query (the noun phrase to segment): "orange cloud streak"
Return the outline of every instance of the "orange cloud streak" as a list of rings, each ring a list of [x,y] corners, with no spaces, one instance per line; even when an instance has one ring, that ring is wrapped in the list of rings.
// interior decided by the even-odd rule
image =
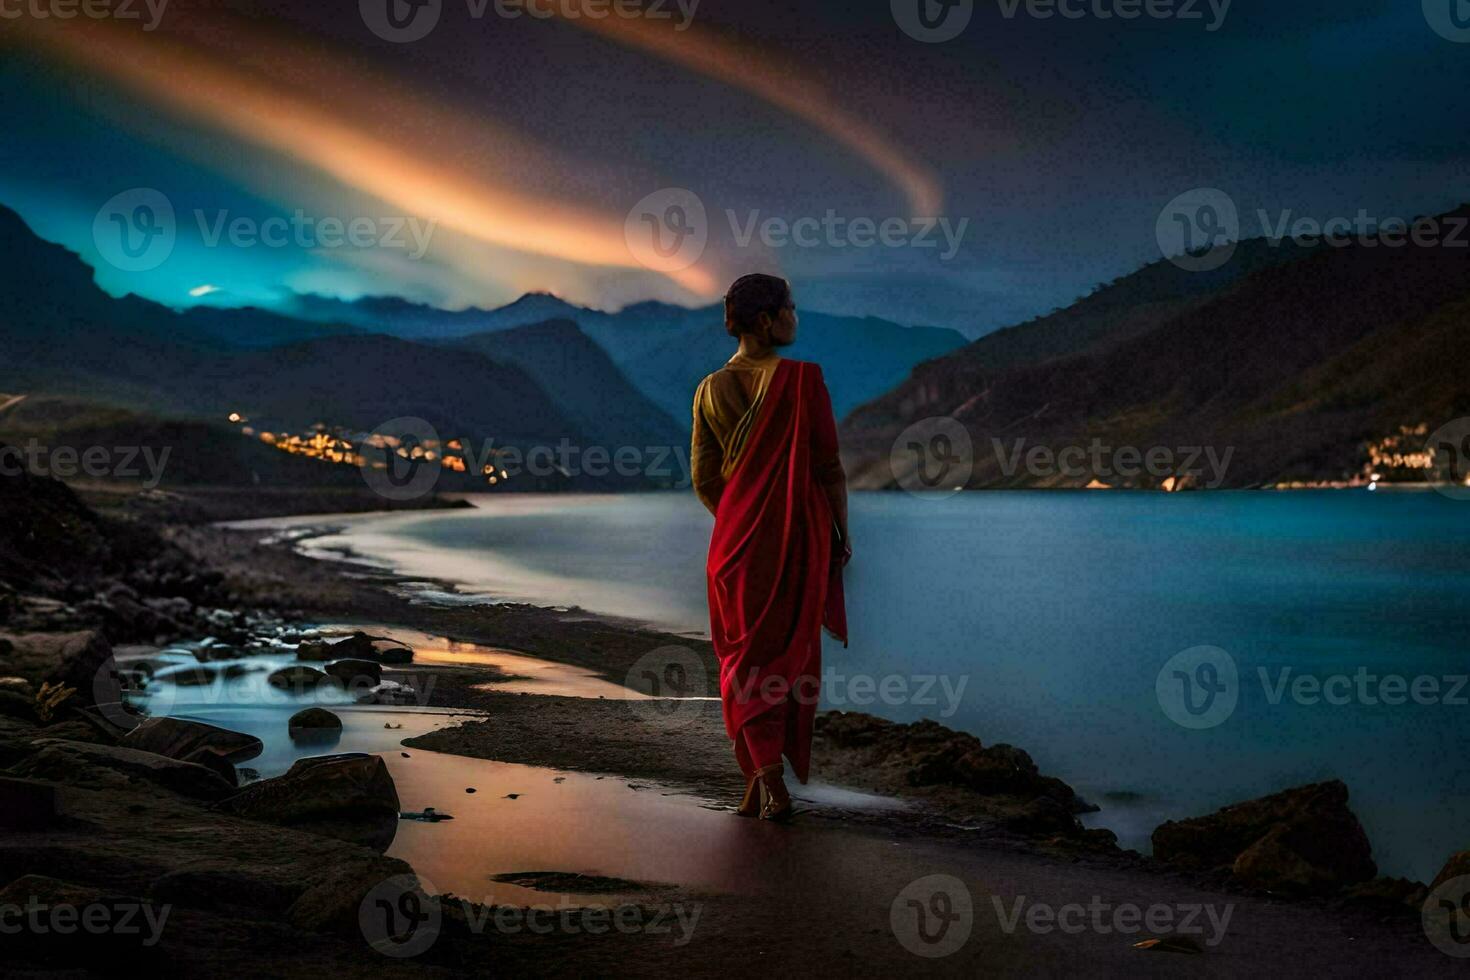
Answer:
[[[916,217],[939,217],[943,204],[943,188],[931,172],[890,141],[882,133],[838,104],[816,81],[802,76],[793,66],[777,64],[758,49],[694,27],[676,33],[668,22],[638,17],[590,16],[554,3],[550,6],[568,23],[601,34],[621,44],[641,50],[747,92],[802,119],[858,154],[902,189]]]
[[[197,54],[156,35],[109,29],[101,25],[69,22],[60,30],[47,25],[26,32],[47,50],[71,63],[115,79],[131,89],[245,141],[283,154],[418,217],[494,245],[588,265],[644,269],[627,247],[622,221],[478,181],[435,161],[432,147],[418,148],[377,135],[394,119],[394,107],[374,95],[376,124],[372,129],[352,122],[323,103]],[[697,264],[684,270],[657,270],[692,293],[707,297],[718,292],[714,276]]]

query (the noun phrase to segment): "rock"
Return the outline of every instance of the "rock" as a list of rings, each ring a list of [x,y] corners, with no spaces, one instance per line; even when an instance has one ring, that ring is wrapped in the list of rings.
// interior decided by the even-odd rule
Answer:
[[[290,665],[271,672],[267,679],[272,686],[283,690],[287,690],[300,695],[316,690],[328,678],[324,672],[305,665]]]
[[[325,661],[343,659],[353,659],[370,660],[380,664],[404,664],[412,661],[413,651],[408,647],[392,639],[372,636],[360,631],[333,643],[323,640],[310,640],[302,642],[297,649],[298,659],[305,661]]]
[[[33,695],[29,696],[10,690],[0,690],[0,716],[12,718],[33,723],[37,721],[35,710],[35,700]]]
[[[222,811],[248,818],[296,828],[385,850],[396,830],[400,802],[392,779],[381,757],[362,754],[343,754],[298,760],[285,775],[253,783],[220,804]]]
[[[180,686],[207,686],[222,675],[219,668],[203,664],[197,665],[177,668],[155,676],[159,683],[170,683]]]
[[[1446,882],[1454,878],[1464,876],[1470,876],[1470,851],[1461,851],[1451,856],[1430,885],[1428,890],[1433,891]]]
[[[148,641],[162,635],[180,633],[180,624],[169,611],[179,608],[170,599],[160,606],[157,602],[145,602],[131,586],[121,582],[113,582],[79,605],[78,613],[89,620],[100,621],[105,632],[112,639],[119,642]]]
[[[0,677],[0,692],[8,692],[18,694],[29,699],[34,697],[35,687],[31,682],[24,678],[15,676]]]
[[[899,782],[914,787],[945,786],[961,787],[982,795],[1007,795],[1025,798],[1044,797],[1058,802],[1072,814],[1097,809],[1083,801],[1061,780],[1041,775],[1031,757],[1021,749],[1003,743],[986,748],[976,736],[953,730],[931,720],[902,725],[857,712],[825,712],[816,717],[815,736],[827,747],[855,753],[857,758],[881,771],[879,782]]]
[[[204,766],[134,749],[53,738],[35,739],[37,750],[10,769],[14,775],[84,786],[95,789],[103,788],[137,790],[141,784],[151,784],[181,795],[211,801],[220,800],[230,795],[234,789],[230,782]]]
[[[245,869],[238,871],[222,869],[182,869],[161,874],[151,885],[148,896],[156,902],[199,909],[223,910],[233,908],[252,908],[267,909],[280,906],[284,900],[289,900],[278,886],[253,876]]]
[[[90,705],[107,700],[117,700],[117,683],[112,671],[112,650],[105,637],[95,630],[66,633],[34,633],[3,636],[10,649],[0,654],[0,673],[22,677],[36,687],[47,682],[64,684],[77,690],[76,703]]]
[[[102,728],[92,718],[74,712],[70,718],[52,723],[40,729],[38,737],[52,738],[91,744],[116,745],[118,739]]]
[[[82,972],[86,975],[114,973],[122,961],[140,972],[166,972],[170,962],[159,940],[165,935],[169,912],[137,897],[110,893],[91,885],[80,884],[40,874],[25,874],[8,883],[0,892],[0,908],[19,912],[13,919],[20,920],[28,908],[73,909],[71,926],[36,929],[22,928],[18,920],[6,932],[6,964],[34,956],[44,962],[48,973]],[[116,924],[118,928],[96,928],[96,923]],[[95,923],[89,927],[81,925],[84,921]]]
[[[232,763],[247,761],[259,755],[263,747],[261,741],[256,737],[197,722],[165,717],[147,719],[121,738],[120,744],[124,747],[155,753],[175,759],[188,760],[203,749],[211,749]]]
[[[1398,878],[1380,877],[1373,880],[1352,885],[1343,892],[1342,897],[1346,901],[1395,906],[1407,906],[1416,909],[1422,906],[1430,890],[1421,882]]]
[[[199,765],[217,774],[233,787],[239,787],[240,779],[235,767],[223,751],[209,746],[203,746],[190,753],[183,761]]]
[[[58,815],[55,787],[46,783],[0,776],[0,826],[13,830],[44,829],[54,825]]]
[[[339,717],[329,710],[319,707],[310,707],[296,713],[288,721],[288,733],[293,742],[334,742],[339,739],[342,731],[342,723]]]
[[[1034,761],[1024,751],[1009,745],[998,745],[987,748],[968,752],[952,763],[950,772],[927,772],[928,776],[937,777],[935,781],[952,781],[956,778],[964,785],[981,793],[1017,792],[1034,787],[1039,773]]]
[[[382,667],[377,661],[354,659],[345,659],[330,663],[324,668],[326,673],[347,687],[369,689],[381,683]]]
[[[1341,781],[1333,781],[1305,786],[1223,808],[1214,814],[1160,825],[1152,835],[1155,858],[1172,864],[1200,870],[1227,870],[1244,883],[1261,888],[1304,894],[1325,894],[1377,875],[1368,839],[1356,817],[1347,806],[1348,789]]]
[[[381,886],[388,882],[403,882],[405,888],[394,905],[401,910],[409,897],[408,890],[417,883],[412,868],[404,862],[395,858],[378,857],[370,861],[340,865],[319,882],[306,889],[286,910],[287,920],[296,927],[317,932],[334,931],[348,936],[357,942],[362,942],[363,930],[361,912],[364,901],[370,892],[382,893]],[[422,890],[415,888],[420,908],[428,907],[429,900]]]

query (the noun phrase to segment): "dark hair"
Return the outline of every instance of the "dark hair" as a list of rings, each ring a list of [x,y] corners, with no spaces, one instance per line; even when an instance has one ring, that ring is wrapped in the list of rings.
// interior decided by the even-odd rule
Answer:
[[[765,313],[775,316],[791,302],[791,293],[789,282],[779,277],[759,273],[742,276],[733,283],[727,292],[724,300],[727,333],[735,337],[754,331],[760,314]]]

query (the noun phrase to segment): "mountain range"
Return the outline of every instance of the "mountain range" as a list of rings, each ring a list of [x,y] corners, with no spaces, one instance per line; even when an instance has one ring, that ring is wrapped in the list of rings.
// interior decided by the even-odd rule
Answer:
[[[822,363],[840,417],[844,458],[856,487],[902,486],[924,463],[922,442],[907,434],[941,423],[962,428],[970,448],[956,482],[968,487],[1161,486],[1166,473],[1066,472],[1023,455],[1099,445],[1132,452],[1209,450],[1229,462],[1215,484],[1236,487],[1363,478],[1371,448],[1421,437],[1453,419],[1470,416],[1470,386],[1462,369],[1470,352],[1470,259],[1461,237],[1425,242],[1370,237],[1345,246],[1259,239],[1239,243],[1212,272],[1195,272],[1163,259],[1115,280],[1069,307],[968,343],[955,331],[804,311],[795,356]],[[499,309],[447,311],[389,296],[348,301],[301,294],[277,311],[196,307],[181,312],[131,295],[115,298],[101,291],[79,256],[36,237],[17,215],[0,207],[0,245],[10,260],[0,271],[0,391],[32,394],[29,404],[0,418],[0,435],[23,422],[26,433],[94,439],[134,431],[166,433],[196,459],[190,478],[295,480],[300,467],[263,466],[256,450],[209,463],[229,412],[245,414],[255,426],[301,432],[318,422],[363,431],[400,416],[423,417],[442,434],[510,446],[685,446],[693,389],[731,353],[718,306],[692,309],[648,301],[610,314],[535,292]],[[1439,217],[1442,229],[1470,220],[1469,208]],[[598,484],[613,490],[660,484],[636,480]]]
[[[1192,272],[1164,259],[1109,284],[1066,310],[989,336],[916,367],[902,384],[852,413],[841,426],[845,457],[857,486],[906,486],[925,460],[924,437],[943,419],[963,426],[971,448],[956,479],[969,487],[1112,485],[1158,488],[1165,474],[1122,475],[1120,466],[1066,473],[1043,452],[1035,464],[1015,466],[1017,448],[1057,453],[1069,447],[1132,447],[1125,466],[1134,470],[1131,453],[1161,449],[1182,460],[1194,448],[1207,448],[1231,462],[1217,483],[1228,488],[1363,478],[1369,447],[1410,429],[1421,436],[1470,412],[1470,261],[1464,236],[1446,235],[1424,242],[1374,235],[1344,246],[1259,239],[1240,243],[1231,259],[1213,272]],[[1441,230],[1465,226],[1470,209],[1439,217]]]
[[[703,376],[719,368],[733,353],[735,344],[723,328],[723,310],[719,304],[693,309],[653,301],[634,304],[614,313],[582,308],[545,293],[532,293],[496,310],[445,311],[396,299],[364,298],[352,302],[302,295],[286,306],[295,314],[325,324],[341,323],[415,339],[446,339],[522,327],[553,320],[570,321],[605,351],[612,362],[643,395],[687,429],[694,392]],[[913,365],[962,347],[966,337],[949,328],[909,327],[874,317],[848,317],[801,310],[797,343],[787,352],[793,357],[822,364],[837,415],[841,416],[899,384]]]
[[[95,285],[91,269],[74,253],[38,238],[15,212],[0,207],[0,247],[11,260],[0,271],[0,390],[49,397],[38,423],[35,401],[9,424],[69,442],[133,428],[155,432],[168,420],[203,421],[209,426],[170,430],[201,458],[214,458],[203,444],[225,416],[239,412],[258,430],[305,432],[317,423],[364,432],[403,415],[423,418],[444,436],[525,449],[537,446],[688,447],[690,403],[699,380],[726,360],[733,348],[714,306],[700,311],[659,303],[641,303],[614,314],[578,307],[546,294],[530,294],[498,310],[445,311],[395,298],[366,298],[351,302],[301,295],[280,311],[197,306],[181,311],[131,295],[114,298]],[[800,355],[838,365],[832,390],[839,412],[882,393],[922,359],[962,345],[958,332],[811,313],[805,317]],[[223,480],[244,469],[260,477],[254,455],[219,468]],[[77,412],[75,426],[58,417],[64,408]]]

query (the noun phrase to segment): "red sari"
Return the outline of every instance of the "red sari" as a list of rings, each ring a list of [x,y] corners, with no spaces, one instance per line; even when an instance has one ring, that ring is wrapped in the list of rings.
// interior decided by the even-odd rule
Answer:
[[[837,436],[830,400],[818,365],[784,359],[776,368],[733,472],[728,476],[719,501],[707,564],[708,595],[714,648],[719,660],[724,721],[746,774],[787,757],[801,783],[808,779],[812,730],[820,688],[822,627],[846,643],[847,630],[840,563],[833,561],[835,529],[829,500],[814,476],[814,462],[837,457]]]

